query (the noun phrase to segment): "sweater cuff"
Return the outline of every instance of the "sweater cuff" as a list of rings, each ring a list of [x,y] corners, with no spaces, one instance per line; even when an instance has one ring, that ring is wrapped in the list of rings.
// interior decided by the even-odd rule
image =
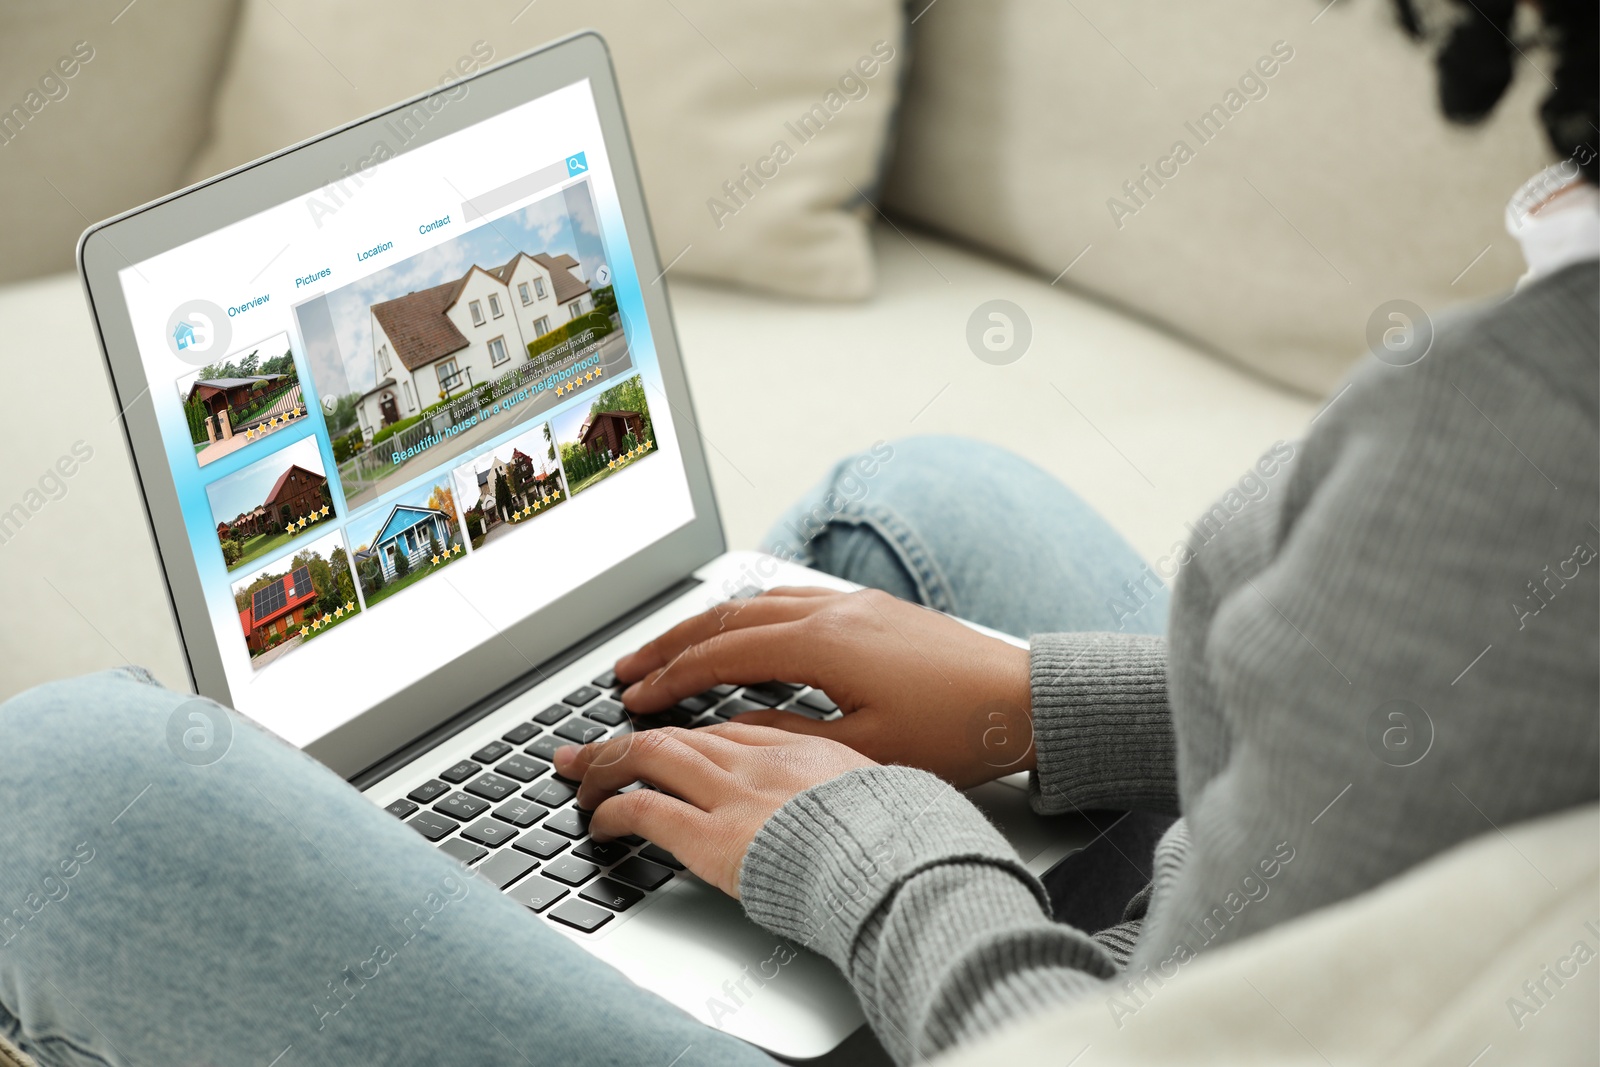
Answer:
[[[1030,798],[1036,811],[1049,815],[1095,808],[1135,809],[1178,813],[1176,743],[1167,696],[1165,639],[1153,636],[1110,633],[1064,633],[1033,636],[1030,657],[1033,725],[1037,770],[1030,778]]]
[[[1049,914],[1049,901],[1006,840],[966,798],[933,774],[901,766],[875,766],[853,770],[791,798],[762,826],[746,854],[740,872],[740,896],[747,915],[761,925],[829,958],[846,973],[862,928],[907,880],[932,867],[955,863],[982,863],[1009,871],[1030,887],[1045,914]]]

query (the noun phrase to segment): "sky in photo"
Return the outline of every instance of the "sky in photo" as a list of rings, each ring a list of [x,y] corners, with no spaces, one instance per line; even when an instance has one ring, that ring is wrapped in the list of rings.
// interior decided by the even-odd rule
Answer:
[[[376,386],[377,380],[369,309],[371,305],[461,278],[474,265],[488,269],[506,264],[517,252],[572,255],[581,265],[583,274],[592,281],[605,257],[593,204],[586,180],[432,248],[326,294],[334,337],[313,336],[304,329],[308,363],[321,398],[333,398],[350,392],[365,393]]]

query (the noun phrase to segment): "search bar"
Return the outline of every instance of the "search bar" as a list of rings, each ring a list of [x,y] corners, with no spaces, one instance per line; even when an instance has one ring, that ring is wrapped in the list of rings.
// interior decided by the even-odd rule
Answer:
[[[465,201],[461,212],[463,223],[480,220],[508,206],[567,179],[588,172],[583,152],[546,166]]]

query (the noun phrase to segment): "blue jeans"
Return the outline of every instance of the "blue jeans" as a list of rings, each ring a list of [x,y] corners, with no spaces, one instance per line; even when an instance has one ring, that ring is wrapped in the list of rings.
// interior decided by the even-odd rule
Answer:
[[[0,876],[0,1033],[45,1064],[141,1064],[530,1063],[690,1065],[772,1064],[761,1052],[700,1023],[637,987],[467,872],[316,762],[229,712],[225,755],[206,765],[186,763],[180,738],[201,700],[162,689],[135,668],[42,686],[0,705],[0,804],[6,816]],[[858,493],[847,460],[796,513],[826,518],[780,547],[840,574],[1015,632],[1106,625],[1095,602],[1142,568],[1132,551],[1065,489],[1016,457],[972,443],[930,438],[897,443]],[[1156,605],[1145,622],[1155,627],[1165,607]]]

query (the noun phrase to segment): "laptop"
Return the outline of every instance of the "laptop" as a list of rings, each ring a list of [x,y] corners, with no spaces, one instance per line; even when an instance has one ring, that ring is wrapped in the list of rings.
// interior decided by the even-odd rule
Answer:
[[[635,719],[621,707],[611,663],[673,624],[733,596],[784,584],[850,585],[772,556],[727,551],[613,72],[602,39],[590,32],[556,42],[89,228],[77,255],[195,691],[248,716],[343,775],[376,804],[558,931],[691,1014],[789,1060],[825,1055],[864,1022],[852,991],[829,963],[809,953],[776,955],[780,942],[649,841],[595,842],[550,756],[556,747],[663,725],[702,726],[759,705],[821,718],[840,714],[824,693],[783,682],[714,689],[659,716]],[[1032,818],[1019,775],[972,791],[1037,873],[1084,841]]]

